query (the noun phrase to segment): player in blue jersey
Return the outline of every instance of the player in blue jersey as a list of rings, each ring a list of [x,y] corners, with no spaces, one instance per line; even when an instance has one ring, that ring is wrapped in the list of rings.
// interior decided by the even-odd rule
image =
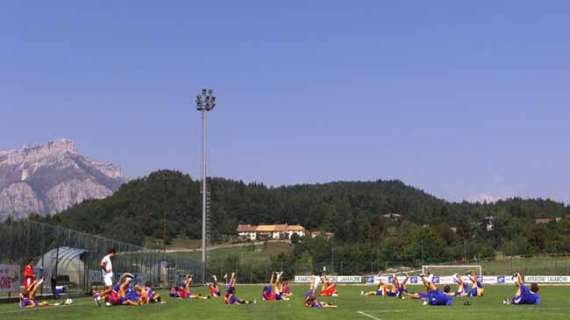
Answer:
[[[469,275],[469,279],[471,283],[471,288],[468,294],[468,296],[473,297],[480,297],[484,295],[485,290],[481,281],[479,281],[479,278],[474,272]]]
[[[151,283],[150,282],[146,282],[144,286],[144,287],[139,286],[135,286],[135,289],[140,296],[141,304],[157,303],[161,303],[163,301],[162,300],[159,294],[151,287]]]
[[[407,287],[407,283],[409,279],[409,275],[406,273],[403,281],[399,281],[396,276],[395,274],[394,277],[396,280],[397,292],[396,297],[404,299],[405,296],[408,292]]]
[[[439,290],[432,280],[432,276],[427,276],[422,274],[420,277],[426,289],[426,294],[420,297],[420,298],[424,299],[424,305],[439,306],[448,306],[453,303],[453,299],[454,293],[452,293],[449,285],[445,286],[443,291]]]
[[[50,304],[44,301],[40,302],[36,297],[37,290],[41,287],[44,281],[43,277],[39,279],[34,280],[25,287],[23,292],[19,294],[19,306],[22,308],[49,307],[47,306],[58,306],[62,304],[60,303]],[[72,303],[72,299],[67,299],[64,304],[68,305]]]
[[[362,291],[361,292],[360,294],[362,295],[371,296],[388,296],[388,292],[390,291],[387,284],[382,281],[382,279],[379,279],[379,282],[375,290],[366,292]]]
[[[264,287],[262,291],[262,299],[265,301],[275,301],[277,300],[276,291],[276,273],[272,272],[269,284]]]
[[[125,305],[136,306],[140,305],[140,297],[133,288],[130,287],[131,283],[134,278],[132,274],[128,273],[124,273],[116,284],[112,288],[112,294],[108,296],[108,302],[113,305]]]
[[[256,301],[244,300],[241,299],[236,296],[236,291],[237,277],[235,272],[232,272],[232,273],[227,284],[227,288],[226,293],[224,296],[224,303],[230,305],[234,305],[249,304],[256,303]]]
[[[460,297],[464,297],[468,296],[469,290],[467,285],[464,281],[462,276],[458,274],[455,274],[453,277],[455,282],[457,285],[457,289],[455,293],[455,296]]]
[[[403,298],[406,293],[408,292],[407,287],[407,282],[409,278],[407,274],[406,277],[402,282],[399,281],[396,274],[393,274],[391,284],[390,286],[382,281],[381,279],[375,291],[371,291],[367,292],[361,291],[361,295],[374,296],[396,297]]]
[[[537,283],[533,283],[530,285],[530,289],[525,285],[523,277],[520,273],[515,273],[513,276],[517,290],[515,294],[512,298],[503,300],[503,304],[528,305],[535,305],[541,303],[541,298],[538,293],[539,287]]]

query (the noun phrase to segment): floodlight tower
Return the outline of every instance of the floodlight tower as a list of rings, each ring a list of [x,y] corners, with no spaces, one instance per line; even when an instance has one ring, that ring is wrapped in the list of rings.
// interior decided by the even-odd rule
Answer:
[[[202,282],[206,283],[207,251],[207,113],[215,108],[215,97],[211,89],[202,89],[201,94],[196,96],[196,109],[202,114],[202,190],[202,267]]]

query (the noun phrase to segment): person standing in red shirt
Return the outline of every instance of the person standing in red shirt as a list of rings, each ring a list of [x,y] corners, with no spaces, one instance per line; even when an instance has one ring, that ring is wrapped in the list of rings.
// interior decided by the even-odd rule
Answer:
[[[27,292],[31,287],[32,285],[35,280],[35,275],[34,273],[32,264],[33,260],[32,258],[29,258],[25,266],[23,272],[24,288]]]

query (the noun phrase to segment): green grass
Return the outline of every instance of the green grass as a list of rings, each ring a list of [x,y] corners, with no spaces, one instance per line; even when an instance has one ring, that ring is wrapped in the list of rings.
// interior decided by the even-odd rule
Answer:
[[[281,242],[268,242],[266,243],[257,245],[251,244],[244,244],[243,246],[239,246],[227,248],[217,248],[208,251],[208,256],[210,261],[222,261],[228,259],[233,259],[238,258],[241,260],[248,261],[249,264],[264,263],[269,262],[271,257],[283,253],[290,253],[292,249],[292,244]],[[199,261],[202,252],[197,251],[195,252],[179,252],[175,254],[181,257],[189,257]]]
[[[552,256],[538,256],[534,257],[506,257],[504,258],[482,263],[483,272],[486,274],[499,275],[507,275],[517,271],[530,275],[561,275],[570,274],[570,256],[564,256],[558,257]]]
[[[180,319],[296,319],[338,319],[363,320],[420,319],[424,320],[441,319],[481,320],[506,319],[546,319],[551,320],[568,319],[570,314],[570,287],[543,287],[541,291],[543,304],[538,306],[523,306],[501,305],[500,300],[513,294],[513,287],[487,287],[486,296],[472,301],[472,305],[464,306],[459,299],[450,307],[422,306],[419,300],[398,300],[394,298],[364,297],[358,295],[361,289],[367,290],[373,287],[355,286],[339,286],[339,297],[322,299],[339,305],[338,309],[308,309],[303,307],[301,294],[307,286],[294,286],[295,294],[291,301],[274,302],[270,303],[261,301],[254,305],[230,306],[224,305],[222,299],[200,300],[181,300],[166,298],[168,304],[160,305],[148,305],[140,307],[98,307],[88,298],[75,299],[74,304],[66,307],[53,307],[31,310],[21,310],[14,304],[0,304],[0,319],[6,320],[15,319],[118,319],[122,320],[133,319],[173,320]],[[240,286],[237,294],[242,298],[259,298],[261,286]],[[205,289],[196,289],[195,291],[204,293]]]

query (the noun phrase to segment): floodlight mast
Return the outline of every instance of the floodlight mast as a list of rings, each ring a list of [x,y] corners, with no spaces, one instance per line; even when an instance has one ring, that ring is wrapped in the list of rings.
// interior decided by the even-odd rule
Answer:
[[[201,112],[202,120],[202,257],[201,261],[202,265],[202,283],[206,283],[207,259],[207,185],[207,112],[211,111],[215,106],[215,97],[212,89],[202,89],[201,95],[197,95],[196,100],[196,107],[197,111]]]

